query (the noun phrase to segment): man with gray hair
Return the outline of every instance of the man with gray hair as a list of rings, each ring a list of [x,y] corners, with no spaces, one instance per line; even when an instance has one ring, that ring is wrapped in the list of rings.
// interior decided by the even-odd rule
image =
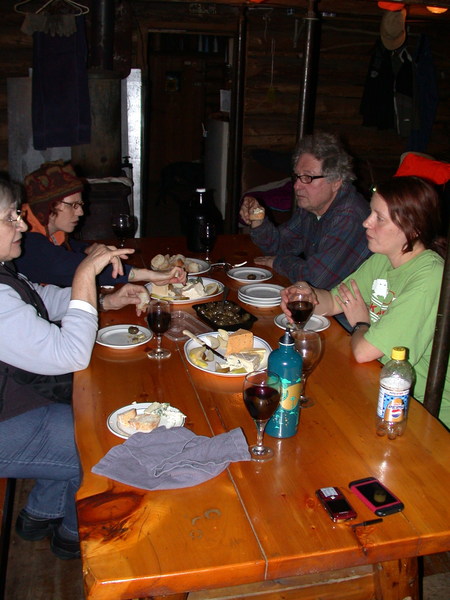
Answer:
[[[302,280],[325,289],[331,289],[357,268],[370,255],[362,222],[369,216],[369,204],[350,182],[354,179],[351,158],[334,135],[322,131],[301,139],[294,152],[292,162],[293,166],[292,183],[297,206],[288,222],[275,226],[265,215],[264,208],[254,196],[246,196],[241,206],[240,215],[243,221],[251,226],[250,236],[266,255],[254,260],[257,264],[271,267],[294,282]]]

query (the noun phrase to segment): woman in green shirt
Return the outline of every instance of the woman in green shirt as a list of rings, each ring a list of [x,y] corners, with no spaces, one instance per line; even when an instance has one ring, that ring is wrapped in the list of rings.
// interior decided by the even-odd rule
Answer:
[[[371,199],[371,213],[364,223],[369,248],[374,254],[352,274],[331,291],[313,288],[316,299],[315,313],[332,316],[343,312],[353,328],[351,341],[353,353],[357,362],[361,363],[379,359],[384,363],[389,360],[392,347],[402,345],[409,349],[409,359],[415,370],[416,378],[413,394],[416,399],[423,401],[429,366],[442,279],[446,240],[440,236],[440,210],[438,193],[431,184],[417,177],[396,177],[378,186]],[[440,419],[450,427],[450,368],[447,373],[441,406]],[[311,287],[305,282],[299,282],[282,291],[282,309],[290,319],[290,313],[286,305],[292,292],[299,287]]]

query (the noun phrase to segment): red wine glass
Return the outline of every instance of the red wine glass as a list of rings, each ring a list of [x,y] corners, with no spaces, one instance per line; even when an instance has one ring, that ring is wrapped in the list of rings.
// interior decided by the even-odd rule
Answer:
[[[159,360],[171,357],[170,350],[161,347],[161,337],[169,328],[171,320],[171,303],[168,301],[157,299],[151,299],[148,306],[147,317],[147,321],[150,328],[156,336],[157,342],[157,347],[149,351],[147,354],[149,358]]]
[[[243,397],[245,405],[250,415],[254,419],[257,429],[257,439],[256,444],[249,447],[250,453],[253,460],[258,461],[265,461],[273,458],[273,450],[263,445],[263,437],[266,424],[277,408],[280,400],[281,384],[279,376],[273,373],[265,371],[257,371],[249,373],[245,377],[243,387]]]
[[[133,238],[135,233],[135,221],[133,216],[128,214],[118,214],[112,216],[111,222],[111,226],[114,234],[119,240],[119,247],[122,248],[125,246],[125,240],[128,238]]]
[[[299,290],[290,294],[288,304],[287,302],[287,307],[291,313],[292,319],[295,325],[295,329],[299,329],[302,330],[311,316],[314,310],[313,295],[311,291],[306,289],[300,290]]]

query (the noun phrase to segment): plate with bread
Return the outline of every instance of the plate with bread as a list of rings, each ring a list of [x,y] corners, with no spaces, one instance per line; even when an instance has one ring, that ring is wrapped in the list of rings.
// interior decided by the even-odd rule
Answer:
[[[163,426],[167,428],[183,426],[186,418],[184,414],[180,411],[167,403],[151,402],[153,403],[133,403],[118,409],[109,415],[107,419],[107,426],[110,431],[117,436],[126,439],[135,433],[149,433],[159,426]]]
[[[195,258],[188,258],[181,254],[170,255],[168,254],[165,255],[159,254],[152,258],[151,265],[152,270],[157,271],[167,271],[176,266],[179,266],[184,268],[188,274],[193,274],[198,275],[206,273],[210,270],[210,265],[207,261]]]
[[[220,329],[217,331],[198,335],[196,340],[191,339],[185,343],[184,350],[186,358],[193,367],[205,372],[224,377],[241,377],[252,371],[266,368],[268,357],[272,349],[266,341],[254,335],[250,331],[242,329],[232,332]]]

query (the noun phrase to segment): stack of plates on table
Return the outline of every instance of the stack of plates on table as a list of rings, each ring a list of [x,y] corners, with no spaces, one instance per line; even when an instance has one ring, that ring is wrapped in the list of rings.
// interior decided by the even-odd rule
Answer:
[[[281,302],[281,297],[280,293],[283,287],[275,284],[256,283],[247,285],[240,288],[238,292],[238,296],[239,300],[247,304],[257,307],[266,308],[278,306]]]

